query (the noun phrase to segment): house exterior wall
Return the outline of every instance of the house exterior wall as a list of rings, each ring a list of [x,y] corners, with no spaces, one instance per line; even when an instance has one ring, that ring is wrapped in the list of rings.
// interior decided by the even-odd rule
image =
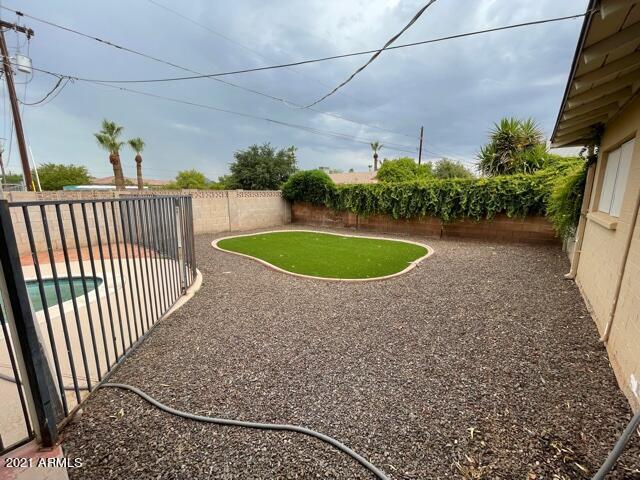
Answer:
[[[631,232],[635,206],[640,194],[640,140],[638,136],[640,129],[640,98],[636,98],[619,116],[610,122],[603,135],[595,177],[594,191],[590,203],[576,279],[601,334],[604,333],[614,305],[617,280],[625,266],[618,303],[607,346],[609,357],[621,387],[629,399],[634,409],[640,408],[640,309],[640,222],[636,218],[635,229]],[[634,137],[636,138],[620,216],[616,218],[597,212],[607,153]],[[628,258],[624,257],[629,234],[632,238]]]
[[[79,199],[109,199],[127,196],[145,196],[187,194],[192,197],[194,233],[215,233],[229,231],[242,231],[279,226],[291,222],[290,206],[282,197],[280,191],[246,191],[186,190],[180,191],[134,190],[125,192],[107,191],[13,192],[4,194],[4,198],[10,201],[64,200]],[[10,209],[21,257],[31,253],[23,216],[19,209]],[[36,249],[40,252],[46,251],[46,243],[39,207],[29,207]],[[62,248],[56,217],[55,206],[49,205],[44,208],[48,219],[53,249]],[[68,247],[74,248],[72,225],[68,208],[61,208],[61,217]],[[102,211],[98,210],[97,223],[101,231],[105,229]],[[86,207],[87,216],[90,227],[95,223],[91,207]],[[89,229],[92,245],[96,242],[96,230],[93,226]],[[80,207],[75,206],[76,222],[82,222]],[[80,247],[87,246],[85,236],[80,234]],[[107,206],[107,216],[111,223],[111,207]],[[119,225],[119,219],[117,214],[116,219]]]

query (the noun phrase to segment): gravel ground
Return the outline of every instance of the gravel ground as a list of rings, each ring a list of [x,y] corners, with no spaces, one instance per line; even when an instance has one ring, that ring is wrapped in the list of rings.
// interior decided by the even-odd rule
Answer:
[[[394,479],[589,479],[630,418],[628,403],[619,390],[595,327],[574,284],[562,278],[569,264],[559,248],[427,240],[437,252],[410,273],[388,281],[339,284],[293,277],[271,270],[249,259],[213,250],[210,235],[197,237],[197,256],[204,279],[201,291],[174,315],[163,322],[111,379],[140,387],[164,403],[195,413],[247,420],[304,425],[339,439],[374,463]],[[320,442],[298,434],[260,431],[203,424],[164,414],[131,393],[106,388],[98,391],[64,433],[64,449],[69,456],[83,458],[84,467],[70,471],[71,479],[171,479],[372,478],[358,463]],[[637,436],[610,478],[640,478],[640,442]]]

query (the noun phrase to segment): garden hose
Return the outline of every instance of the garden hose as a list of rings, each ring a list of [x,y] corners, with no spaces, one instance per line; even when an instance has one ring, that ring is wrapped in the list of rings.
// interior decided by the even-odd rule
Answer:
[[[609,454],[607,458],[598,471],[592,478],[592,480],[604,480],[609,472],[613,467],[637,428],[640,426],[640,408],[633,417],[625,429]]]
[[[338,441],[326,435],[304,427],[284,424],[273,424],[252,422],[197,415],[175,409],[161,403],[138,388],[126,384],[114,383],[107,383],[99,386],[99,388],[117,388],[131,391],[161,410],[174,415],[197,421],[229,426],[234,426],[257,429],[290,431],[304,434],[316,438],[329,444],[353,458],[374,474],[379,480],[390,480],[381,470],[357,453]],[[640,409],[632,418],[597,473],[593,476],[591,480],[604,480],[619,458],[636,429],[640,426]]]
[[[389,478],[379,469],[360,455],[340,442],[326,435],[304,427],[284,424],[272,424],[243,421],[197,415],[175,409],[163,404],[151,397],[140,389],[126,384],[112,383],[101,384],[99,388],[118,388],[128,390],[136,394],[159,409],[171,414],[196,421],[205,422],[228,426],[233,426],[266,430],[273,430],[290,431],[304,434],[318,439],[329,444],[350,456],[361,464],[372,473],[380,480],[389,480]]]

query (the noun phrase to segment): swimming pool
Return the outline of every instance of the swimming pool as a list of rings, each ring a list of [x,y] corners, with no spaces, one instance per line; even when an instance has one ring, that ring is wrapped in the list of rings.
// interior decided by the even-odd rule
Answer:
[[[83,277],[63,277],[58,279],[62,303],[72,299],[72,291],[71,286],[72,284],[76,298],[84,296]],[[27,280],[26,283],[28,294],[35,312],[43,310],[43,302],[40,292],[38,280]],[[58,301],[55,287],[55,283],[53,279],[43,279],[43,287],[46,303],[48,308],[57,305]],[[102,278],[89,276],[84,278],[88,293],[94,290],[96,286],[100,286],[103,282]]]

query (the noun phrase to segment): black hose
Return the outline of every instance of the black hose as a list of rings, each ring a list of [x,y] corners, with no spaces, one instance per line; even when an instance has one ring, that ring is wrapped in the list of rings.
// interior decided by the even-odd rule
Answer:
[[[631,438],[634,432],[640,425],[640,408],[633,417],[623,432],[599,470],[592,478],[592,480],[604,480],[606,476],[613,467],[622,453],[627,444]]]
[[[217,424],[221,425],[243,427],[256,429],[290,431],[304,434],[318,439],[331,445],[350,456],[361,464],[376,476],[379,480],[389,480],[389,478],[379,469],[360,455],[340,442],[326,435],[304,427],[284,424],[273,424],[252,422],[204,416],[197,415],[175,409],[163,404],[151,397],[140,389],[126,384],[112,383],[106,383],[99,386],[99,388],[118,388],[128,390],[135,393],[151,404],[168,413],[192,420]]]
[[[340,442],[326,435],[304,427],[284,424],[273,424],[252,422],[203,416],[193,414],[174,409],[159,402],[138,388],[126,384],[112,383],[105,383],[97,388],[118,388],[131,391],[158,408],[168,413],[193,420],[223,425],[268,430],[276,430],[291,431],[307,435],[323,441],[352,457],[375,475],[378,479],[389,480],[387,476],[379,469],[360,455]],[[633,417],[623,432],[597,473],[593,476],[591,480],[604,480],[619,458],[636,429],[640,426],[640,409]]]

